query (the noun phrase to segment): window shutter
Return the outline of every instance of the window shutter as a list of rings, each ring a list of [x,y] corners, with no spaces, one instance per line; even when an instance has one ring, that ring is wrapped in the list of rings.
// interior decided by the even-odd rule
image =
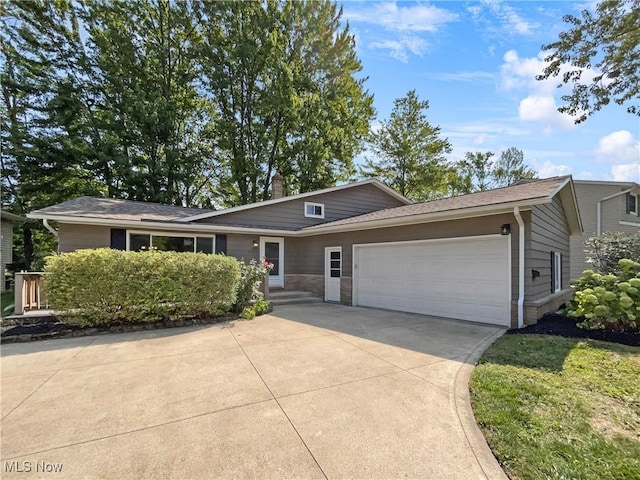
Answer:
[[[631,199],[630,197],[630,193],[626,193],[625,199],[626,201],[625,200],[626,211],[625,209],[626,214],[630,214],[631,211],[630,206]]]
[[[227,235],[216,235],[215,238],[215,254],[219,254],[221,253],[226,255],[227,253]]]
[[[113,228],[115,229],[111,229],[111,245],[110,245],[112,249],[122,250],[126,250],[126,229],[117,229]]]
[[[561,291],[563,287],[562,274],[563,256],[560,252],[559,257],[559,263],[560,271],[558,272],[559,278],[559,283],[560,289]]]
[[[551,270],[550,289],[551,293],[555,293],[555,263],[554,252],[552,251],[551,250],[550,255]]]

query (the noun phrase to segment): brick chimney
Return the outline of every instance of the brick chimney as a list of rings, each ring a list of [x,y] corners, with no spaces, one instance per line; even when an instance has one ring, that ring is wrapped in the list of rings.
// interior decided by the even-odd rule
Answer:
[[[283,180],[280,174],[277,171],[273,176],[271,181],[272,185],[272,194],[271,198],[274,199],[283,198]]]

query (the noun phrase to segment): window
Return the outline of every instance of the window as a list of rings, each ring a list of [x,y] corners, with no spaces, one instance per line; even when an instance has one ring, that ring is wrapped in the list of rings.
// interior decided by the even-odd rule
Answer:
[[[200,236],[160,233],[129,232],[128,250],[133,251],[140,251],[155,250],[164,251],[191,252],[214,253],[214,236]]]
[[[627,192],[626,197],[626,213],[629,214],[638,215],[638,200],[636,195]]]
[[[554,293],[559,292],[562,288],[562,254],[559,252],[551,252],[551,292]]]
[[[324,218],[324,204],[305,202],[305,217],[316,218]]]

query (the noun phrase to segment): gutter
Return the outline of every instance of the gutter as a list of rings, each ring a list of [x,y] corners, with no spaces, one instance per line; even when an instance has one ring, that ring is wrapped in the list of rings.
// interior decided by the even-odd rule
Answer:
[[[46,229],[50,232],[57,238],[58,238],[58,231],[54,228],[48,223],[48,219],[43,219],[43,224]]]
[[[599,236],[601,235],[601,220],[602,212],[601,214],[602,206],[603,202],[611,199],[625,194],[630,193],[636,189],[633,187],[628,189],[606,197],[600,199],[597,203],[596,229],[596,235]]]
[[[523,309],[525,293],[525,224],[521,216],[519,207],[514,207],[513,213],[517,221],[519,228],[518,243],[519,241],[518,265],[518,288],[519,286],[518,295],[517,307],[518,323],[518,328],[522,328],[524,325],[524,311]]]

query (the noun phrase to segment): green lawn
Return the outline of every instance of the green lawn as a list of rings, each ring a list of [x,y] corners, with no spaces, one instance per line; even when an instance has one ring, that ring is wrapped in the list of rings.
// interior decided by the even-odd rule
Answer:
[[[2,316],[9,315],[13,313],[13,309],[9,310],[7,307],[14,304],[14,291],[5,291],[0,293],[0,311],[2,314]],[[5,312],[5,307],[7,309]]]
[[[471,399],[476,419],[497,459],[512,479],[612,479],[640,479],[640,348],[604,342],[539,335],[503,335],[485,353],[470,380]]]

